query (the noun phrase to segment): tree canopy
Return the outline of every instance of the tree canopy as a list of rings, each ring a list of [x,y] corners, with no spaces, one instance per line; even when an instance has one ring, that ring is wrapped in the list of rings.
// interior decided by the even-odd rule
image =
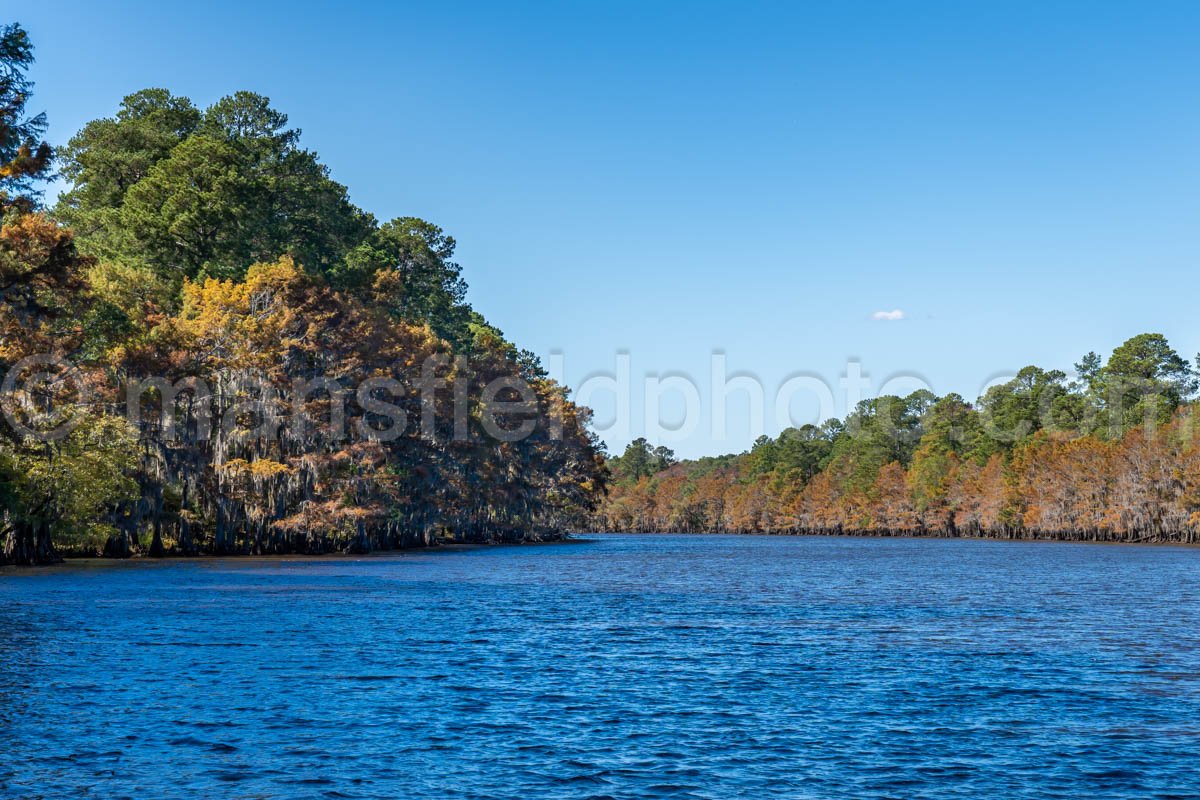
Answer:
[[[239,277],[252,263],[287,254],[313,271],[325,273],[342,264],[348,252],[366,239],[374,226],[370,217],[350,203],[345,187],[332,180],[313,152],[300,148],[300,131],[288,128],[286,115],[272,108],[267,98],[248,92],[236,92],[200,113],[188,99],[175,97],[164,89],[148,89],[126,97],[116,116],[89,122],[62,151],[62,173],[72,184],[55,209],[55,215],[76,231],[82,250],[101,259],[141,263],[181,279],[202,276]]]
[[[614,487],[592,521],[600,529],[656,531],[856,533],[887,535],[959,535],[1133,541],[1198,541],[1200,533],[1200,443],[1195,416],[1196,370],[1158,334],[1137,335],[1115,348],[1107,360],[1091,352],[1079,362],[1076,381],[1062,371],[1026,366],[1007,382],[990,388],[974,404],[953,393],[939,399],[927,392],[865,400],[846,418],[784,431],[776,438],[761,436],[747,453],[647,469],[643,449],[635,472],[627,466],[628,453],[612,461]]]
[[[35,204],[38,194],[35,190],[36,182],[46,176],[50,168],[52,151],[42,137],[46,129],[45,114],[28,115],[27,108],[32,88],[27,72],[33,61],[33,48],[27,32],[18,24],[0,25],[0,207],[6,208],[17,206],[28,211]]]
[[[571,403],[568,390],[549,379],[534,356],[509,341],[469,304],[453,238],[431,222],[405,216],[380,225],[357,206],[267,97],[238,91],[204,109],[159,87],[127,95],[113,116],[88,122],[58,155],[67,188],[48,215],[37,210],[36,180],[48,174],[50,151],[41,140],[45,118],[26,115],[32,49],[23,29],[0,28],[0,190],[5,210],[0,235],[0,366],[14,380],[4,405],[14,418],[0,440],[0,561],[44,562],[59,552],[129,554],[365,551],[441,541],[517,541],[555,536],[584,522],[606,489],[608,472],[589,426],[590,411]]]

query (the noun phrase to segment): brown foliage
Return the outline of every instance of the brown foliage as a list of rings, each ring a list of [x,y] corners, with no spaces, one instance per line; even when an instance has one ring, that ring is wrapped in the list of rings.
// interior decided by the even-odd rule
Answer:
[[[617,483],[593,523],[599,528],[632,531],[703,530],[754,533],[791,532],[833,534],[940,535],[1104,541],[1154,541],[1197,542],[1200,525],[1200,450],[1192,406],[1185,406],[1167,426],[1133,428],[1117,441],[1040,432],[1011,451],[994,453],[984,462],[949,456],[932,492],[926,474],[918,496],[911,471],[894,461],[883,466],[868,491],[858,490],[849,466],[837,460],[806,482],[798,474],[781,472],[749,476],[746,457],[734,461],[731,466],[694,476],[688,463],[676,464],[664,473],[631,484]],[[704,521],[685,525],[684,520]]]

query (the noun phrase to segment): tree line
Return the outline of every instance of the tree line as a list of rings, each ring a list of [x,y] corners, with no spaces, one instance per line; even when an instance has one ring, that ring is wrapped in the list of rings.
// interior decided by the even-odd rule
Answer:
[[[605,490],[608,472],[589,423],[590,411],[569,401],[567,389],[549,378],[534,355],[514,345],[468,303],[453,239],[432,223],[410,216],[381,223],[351,203],[346,192],[266,97],[239,91],[204,109],[162,88],[148,89],[126,96],[113,116],[89,122],[57,153],[45,143],[46,117],[28,114],[33,49],[26,31],[14,24],[0,27],[0,364],[5,422],[0,422],[0,562],[45,563],[67,554],[149,555],[362,551],[456,541],[516,541],[554,536],[586,519]],[[67,188],[49,209],[38,190],[55,173]],[[484,399],[491,386],[493,398],[523,413],[489,414]],[[311,390],[284,405],[279,392],[300,383]],[[454,390],[418,391],[430,379]]]
[[[1146,333],[1125,341],[1105,360],[1091,352],[1077,364],[1074,375],[1030,365],[971,404],[955,393],[940,398],[927,391],[863,400],[846,419],[788,429],[776,438],[760,437],[748,453],[678,463],[640,439],[611,461],[613,488],[591,522],[595,529],[620,531],[917,535],[1105,541],[1194,543],[1200,540],[1200,403],[1194,401],[1198,367],[1179,355],[1161,334]]]

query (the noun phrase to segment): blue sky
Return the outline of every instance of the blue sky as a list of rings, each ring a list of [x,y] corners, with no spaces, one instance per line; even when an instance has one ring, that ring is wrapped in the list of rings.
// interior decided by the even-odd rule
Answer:
[[[699,384],[706,415],[711,353],[724,352],[729,370],[758,376],[769,398],[787,377],[809,373],[836,386],[850,359],[859,363],[874,389],[896,373],[920,375],[934,391],[975,397],[987,380],[1030,363],[1067,368],[1089,349],[1104,353],[1139,331],[1162,331],[1185,356],[1200,350],[1195,294],[1200,233],[1200,6],[1194,3],[786,3],[757,5],[689,3],[499,3],[133,2],[109,4],[68,1],[26,5],[18,16],[37,44],[35,108],[46,110],[56,144],[91,118],[113,114],[122,95],[147,86],[164,86],[203,105],[239,88],[270,95],[360,205],[382,219],[409,214],[431,219],[456,237],[473,304],[515,341],[545,356],[561,352],[568,384],[616,368],[617,352],[628,353],[633,385],[632,424],[605,437],[614,450],[644,431],[641,384],[645,375],[688,374]],[[728,403],[727,436],[714,436],[707,417],[672,448],[687,457],[745,449],[753,439],[747,401],[735,394]],[[592,398],[603,423],[615,407],[602,391]],[[663,399],[668,420],[682,412],[678,395]],[[816,410],[801,397],[793,409],[797,423]],[[898,310],[901,320],[874,320],[874,312]],[[766,431],[778,431],[769,407]]]

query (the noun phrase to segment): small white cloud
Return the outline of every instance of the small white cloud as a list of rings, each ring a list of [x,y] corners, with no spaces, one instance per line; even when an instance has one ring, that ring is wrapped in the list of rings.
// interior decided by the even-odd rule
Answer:
[[[883,321],[897,321],[905,319],[905,313],[899,309],[889,311],[876,311],[871,316],[872,320]]]

